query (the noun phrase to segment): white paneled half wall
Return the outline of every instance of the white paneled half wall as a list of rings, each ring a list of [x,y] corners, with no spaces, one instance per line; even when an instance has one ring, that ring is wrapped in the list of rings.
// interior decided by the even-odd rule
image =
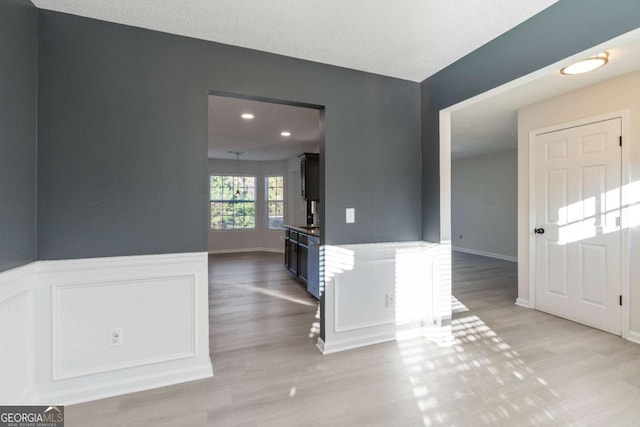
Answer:
[[[418,336],[423,336],[438,342],[448,341],[451,336],[451,246],[447,244],[437,244],[422,242],[385,243],[327,246],[322,249],[321,260],[325,273],[325,337],[318,340],[318,348],[326,354],[383,342]]]
[[[0,347],[0,404],[70,404],[213,376],[209,354],[208,331],[208,281],[206,252],[54,261],[41,261],[0,274],[0,332],[9,345]]]

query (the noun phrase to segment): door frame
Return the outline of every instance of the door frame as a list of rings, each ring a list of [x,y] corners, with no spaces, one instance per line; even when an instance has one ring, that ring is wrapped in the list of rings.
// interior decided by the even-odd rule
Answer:
[[[533,230],[536,226],[535,205],[535,138],[539,135],[566,129],[619,118],[621,122],[621,132],[623,140],[621,155],[621,201],[629,200],[628,193],[631,180],[630,173],[630,152],[629,109],[593,116],[530,131],[528,139],[529,151],[529,224],[528,238],[529,248],[529,307],[536,310],[536,278],[535,274],[536,252],[536,239]],[[621,225],[621,276],[620,290],[622,297],[622,315],[621,336],[629,339],[630,329],[630,318],[629,301],[631,293],[630,274],[631,259],[630,248],[630,233],[628,209],[625,209],[622,202]]]

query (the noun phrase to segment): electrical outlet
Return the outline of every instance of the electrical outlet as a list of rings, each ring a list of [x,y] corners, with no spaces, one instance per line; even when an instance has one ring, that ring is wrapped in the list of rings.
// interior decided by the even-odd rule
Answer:
[[[122,328],[113,328],[109,330],[109,345],[110,347],[121,346],[123,345],[123,333]]]
[[[459,239],[463,239],[463,235],[461,233],[459,236]]]
[[[385,294],[385,308],[394,307],[395,305],[395,294]]]
[[[346,208],[346,223],[355,223],[355,208]]]

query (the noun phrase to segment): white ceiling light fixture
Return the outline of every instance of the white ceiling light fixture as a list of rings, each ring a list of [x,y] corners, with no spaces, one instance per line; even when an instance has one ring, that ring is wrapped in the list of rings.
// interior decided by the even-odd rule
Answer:
[[[248,120],[254,119],[254,115],[250,113],[243,113],[241,116],[243,119]]]
[[[283,131],[282,133],[281,131],[281,136],[286,137],[287,137],[291,136],[291,132],[287,131]]]
[[[608,63],[609,53],[607,52],[603,52],[591,57],[585,59],[561,69],[560,73],[564,75],[574,75],[583,74],[588,72],[593,71],[607,64]]]

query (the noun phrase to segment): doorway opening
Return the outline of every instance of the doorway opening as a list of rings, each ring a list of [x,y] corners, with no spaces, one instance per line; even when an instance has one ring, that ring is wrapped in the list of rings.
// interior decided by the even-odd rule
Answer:
[[[451,239],[454,248],[462,233],[452,233],[452,192],[456,183],[454,178],[456,157],[472,158],[485,153],[513,150],[517,165],[517,191],[512,205],[517,206],[517,230],[515,238],[517,245],[517,293],[516,305],[537,309],[535,295],[535,236],[530,209],[533,203],[529,186],[534,177],[529,166],[530,131],[633,107],[633,100],[621,91],[618,95],[608,96],[595,93],[618,82],[631,81],[640,71],[640,31],[635,30],[565,59],[528,75],[440,111],[440,156],[441,224],[443,240]],[[622,337],[640,342],[640,334],[630,329],[630,314],[633,310],[629,303],[631,270],[629,255],[634,242],[628,231],[622,235],[621,253]],[[603,51],[609,52],[611,59],[608,66],[581,76],[562,76],[559,71],[564,66]],[[628,184],[623,186],[622,206],[626,212],[631,212],[638,201],[638,193],[630,174],[630,167],[623,164],[621,174]],[[629,219],[624,227],[625,213],[622,214],[623,228],[627,229],[631,226]],[[474,145],[465,145],[460,135],[464,136]],[[603,96],[610,101],[596,106]],[[575,108],[561,102],[573,100]]]
[[[273,344],[286,348],[315,346],[322,315],[318,295],[307,291],[307,282],[320,283],[319,257],[301,253],[309,249],[313,240],[319,248],[323,227],[323,210],[321,185],[323,169],[322,154],[324,147],[324,108],[320,106],[211,90],[208,97],[207,212],[207,233],[209,257],[209,294],[211,346],[214,362],[223,353],[231,349],[250,348]],[[303,199],[304,185],[304,159],[315,156],[319,160],[313,176],[317,191],[313,202]],[[309,216],[314,227],[296,233],[296,268],[292,269],[290,258],[290,228],[307,226]],[[313,238],[302,241],[304,231],[313,234]]]

